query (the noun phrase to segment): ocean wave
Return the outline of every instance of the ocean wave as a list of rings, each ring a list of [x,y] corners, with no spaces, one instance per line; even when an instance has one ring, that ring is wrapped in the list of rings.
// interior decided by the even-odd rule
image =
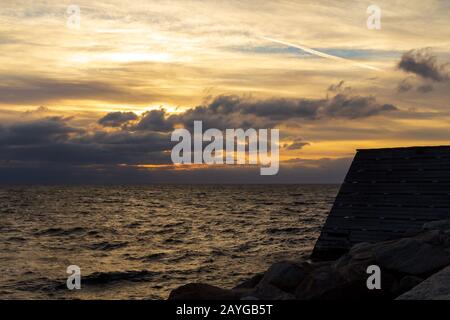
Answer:
[[[96,272],[86,276],[82,277],[82,285],[86,285],[90,286],[93,285],[104,285],[112,283],[120,282],[124,281],[131,282],[140,282],[147,281],[159,273],[146,270],[132,270],[130,271],[126,271],[104,272]]]
[[[62,236],[78,234],[82,234],[86,232],[85,228],[79,227],[76,227],[67,229],[61,228],[51,228],[41,231],[36,232],[35,235],[40,236]]]
[[[271,234],[286,233],[301,233],[304,229],[305,228],[291,227],[288,227],[284,228],[269,228],[268,227],[267,232]]]
[[[12,214],[4,215],[5,220],[0,226],[0,241],[7,245],[0,250],[0,260],[5,271],[0,280],[0,297],[10,298],[55,299],[88,299],[94,297],[105,299],[144,297],[166,298],[169,289],[182,283],[198,281],[210,281],[226,287],[235,284],[242,274],[251,274],[261,271],[271,261],[295,257],[313,243],[330,208],[327,201],[338,189],[320,189],[308,186],[203,186],[187,187],[183,186],[109,187],[60,187],[24,188],[19,195],[0,188],[0,199],[4,199],[1,209],[14,210]],[[72,263],[80,266],[82,271],[81,280],[82,290],[68,291],[66,268]],[[18,203],[26,203],[27,209],[22,208]],[[132,282],[142,282],[138,286]],[[207,196],[197,197],[201,193]]]
[[[140,260],[145,262],[148,261],[152,261],[159,260],[168,256],[168,254],[164,253],[155,253],[148,255],[141,258],[140,259]]]
[[[88,245],[87,246],[89,249],[94,250],[108,251],[117,249],[122,248],[127,246],[129,244],[126,242],[117,242],[113,243],[109,242],[99,242],[101,243],[96,243]]]
[[[11,237],[7,239],[6,240],[6,241],[11,242],[22,242],[26,241],[26,239],[22,237],[13,237],[15,236]]]
[[[149,281],[159,273],[146,270],[131,270],[129,271],[97,272],[81,277],[81,288],[88,289],[91,287],[109,285],[125,282],[142,282]],[[22,282],[18,283],[16,289],[26,291],[40,291],[49,292],[61,290],[67,290],[66,279],[52,280],[45,278],[40,278],[32,281]]]

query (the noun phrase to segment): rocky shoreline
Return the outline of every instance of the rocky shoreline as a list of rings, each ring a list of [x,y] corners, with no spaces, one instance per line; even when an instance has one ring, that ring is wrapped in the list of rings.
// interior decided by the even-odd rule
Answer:
[[[406,300],[450,300],[450,219],[425,223],[420,232],[414,232],[403,238],[375,243],[360,243],[352,247],[348,253],[333,261],[314,261],[310,260],[296,261],[283,261],[273,264],[266,272],[256,275],[231,289],[220,288],[206,284],[196,283],[187,284],[173,290],[169,296],[169,300],[326,300],[359,300],[372,299],[391,300],[395,299]],[[369,290],[367,284],[369,275],[366,268],[373,265],[378,266],[381,272],[381,288]]]

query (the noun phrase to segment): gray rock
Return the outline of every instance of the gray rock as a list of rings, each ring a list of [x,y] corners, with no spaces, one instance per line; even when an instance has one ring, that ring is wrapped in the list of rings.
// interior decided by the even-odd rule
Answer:
[[[255,275],[249,279],[246,280],[242,282],[232,289],[250,289],[256,287],[256,285],[258,285],[263,277],[264,277],[264,273],[260,273]]]
[[[349,253],[353,260],[362,260],[373,259],[373,254],[372,249],[377,245],[368,243],[363,242],[355,245],[350,249]]]
[[[284,261],[277,263],[273,264],[267,271],[257,287],[261,287],[269,285],[277,288],[283,291],[288,292],[294,292],[295,289],[299,284],[308,274],[314,267],[310,264],[306,262],[300,263],[293,262],[289,261]]]
[[[389,270],[412,275],[420,275],[434,272],[450,264],[450,255],[442,248],[438,246],[434,246],[430,244],[414,238],[407,238],[376,245],[373,249],[375,255],[375,259],[378,265]]]
[[[318,299],[325,293],[334,289],[339,286],[340,280],[339,282],[338,275],[334,272],[334,268],[330,265],[326,265],[312,271],[300,284],[296,289],[295,294],[296,298],[302,300]]]
[[[198,283],[191,283],[180,287],[171,291],[168,299],[171,300],[237,300],[241,298],[240,293],[230,290],[222,289],[217,287],[206,284]]]
[[[264,300],[291,300],[295,299],[295,296],[278,288],[273,285],[267,283],[262,285],[261,282],[254,290],[252,296],[256,297],[257,299]]]
[[[290,261],[284,261],[273,264],[264,274],[262,278],[254,289],[253,295],[259,299],[270,300],[281,300],[294,299],[295,297],[293,294],[296,288],[305,278],[314,267],[310,264],[306,262],[301,263]]]
[[[383,269],[394,271],[406,275],[419,275],[432,273],[444,267],[450,263],[450,236],[439,230],[434,230],[430,229],[411,238],[406,238],[381,242],[373,244],[365,243],[358,244],[351,248],[349,252],[334,263],[334,267],[345,274],[352,270],[357,273],[361,273],[368,265],[374,264],[379,266]]]
[[[357,278],[366,277],[366,271],[368,266],[375,264],[375,257],[373,249],[376,245],[365,243],[360,243],[351,248],[348,254],[344,255],[334,263],[332,265],[333,267],[340,275],[348,280],[351,280]]]
[[[354,252],[355,256],[348,254],[342,257],[336,262],[312,271],[308,276],[297,288],[295,292],[296,298],[303,300],[345,300],[384,299],[390,299],[393,297],[390,289],[395,281],[395,279],[387,270],[382,270],[381,277],[382,290],[369,290],[367,287],[367,267],[373,264],[371,255],[364,255]]]
[[[430,277],[415,287],[411,290],[398,297],[397,300],[450,300],[450,265],[444,269]]]
[[[353,246],[348,253],[342,256],[332,264],[337,269],[343,268],[351,264],[359,263],[363,261],[374,261],[374,255],[373,250],[374,245],[367,243],[360,243]]]

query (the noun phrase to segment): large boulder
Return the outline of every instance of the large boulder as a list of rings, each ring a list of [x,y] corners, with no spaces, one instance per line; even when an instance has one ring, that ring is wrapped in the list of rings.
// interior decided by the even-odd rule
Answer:
[[[365,243],[358,244],[351,248],[349,252],[343,256],[334,263],[335,267],[345,273],[352,271],[360,273],[369,265],[377,265],[382,269],[397,273],[404,275],[427,275],[437,271],[450,264],[450,234],[437,230],[431,229],[431,224],[427,230],[413,237],[386,241],[373,244]],[[434,228],[444,225],[442,223],[433,225]]]
[[[415,287],[411,290],[401,295],[397,300],[450,300],[450,265],[441,271],[433,275]]]
[[[241,294],[235,291],[220,288],[206,284],[198,283],[191,283],[180,287],[171,291],[168,299],[171,300],[237,300],[241,298]]]
[[[261,300],[292,300],[296,297],[292,294],[284,291],[273,285],[269,284],[263,284],[265,285],[258,284],[254,290],[246,296],[254,297]]]
[[[375,245],[366,243],[360,243],[352,247],[348,253],[344,255],[333,263],[332,264],[333,268],[343,276],[349,277],[361,277],[361,275],[366,275],[367,267],[371,265],[376,264],[375,256],[373,250]]]
[[[391,291],[395,279],[387,270],[382,270],[381,275],[381,290],[369,290],[367,286],[367,279],[371,275],[367,274],[367,268],[372,264],[371,259],[360,259],[362,260],[352,259],[351,255],[346,255],[334,263],[329,264],[312,271],[296,289],[295,294],[296,298],[303,300],[355,300],[378,299],[389,299],[393,298]]]
[[[397,272],[413,275],[420,275],[434,272],[450,264],[450,254],[441,246],[437,245],[433,245],[419,239],[413,238],[407,238],[385,243],[380,243],[373,248],[376,262],[379,266]]]
[[[261,299],[268,300],[279,300],[294,299],[295,297],[293,294],[296,288],[305,278],[314,267],[314,266],[307,262],[282,261],[274,264],[267,270],[252,291],[251,296]],[[238,288],[247,287],[244,283],[237,287]],[[253,281],[250,281],[249,285],[253,285]]]
[[[264,273],[258,273],[252,277],[240,283],[232,289],[234,290],[245,289],[252,289],[256,287],[261,281],[264,276]]]
[[[296,298],[302,300],[318,299],[327,292],[332,290],[339,286],[340,279],[337,279],[336,275],[332,266],[330,264],[322,266],[316,269],[307,276],[300,284],[296,289],[295,294]]]
[[[309,263],[306,262],[300,263],[288,261],[282,261],[274,264],[268,269],[259,283],[257,287],[260,287],[270,285],[275,287],[283,291],[288,292],[294,292],[295,289],[300,283],[309,273],[314,267]]]

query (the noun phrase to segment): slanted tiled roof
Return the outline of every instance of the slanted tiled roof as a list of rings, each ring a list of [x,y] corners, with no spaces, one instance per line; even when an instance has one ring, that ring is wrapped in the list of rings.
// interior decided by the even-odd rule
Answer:
[[[356,243],[365,242],[376,242],[404,236],[407,231],[420,230],[425,222],[450,218],[450,146],[438,146],[436,147],[414,147],[358,150],[344,182],[341,187],[333,206],[314,249],[313,258],[335,258],[349,249]]]

